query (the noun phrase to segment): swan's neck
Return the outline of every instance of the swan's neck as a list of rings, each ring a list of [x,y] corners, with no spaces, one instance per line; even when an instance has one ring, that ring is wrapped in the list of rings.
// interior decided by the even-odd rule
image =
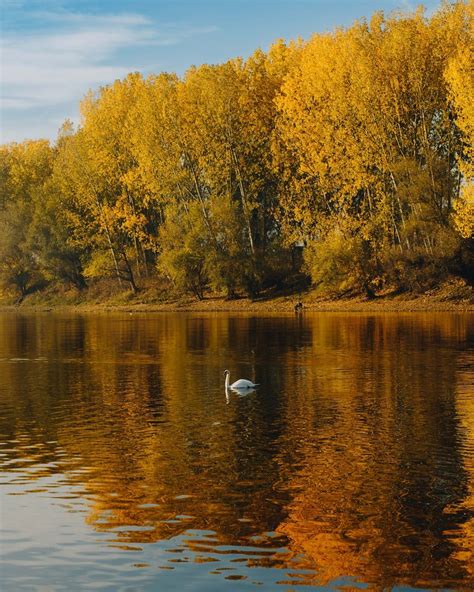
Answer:
[[[225,385],[226,391],[229,387],[230,379],[230,375],[231,374],[227,373],[225,379]]]

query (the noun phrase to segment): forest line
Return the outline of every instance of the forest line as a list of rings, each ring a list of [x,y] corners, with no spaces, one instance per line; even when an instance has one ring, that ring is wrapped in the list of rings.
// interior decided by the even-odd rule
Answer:
[[[92,283],[108,280],[135,293],[153,283],[173,287],[175,293],[189,292],[200,298],[210,291],[254,296],[269,287],[282,287],[295,272],[294,245],[303,245],[303,271],[320,290],[357,292],[372,296],[384,290],[417,290],[427,288],[453,273],[473,282],[474,254],[473,136],[474,132],[473,1],[445,3],[428,18],[421,8],[412,13],[374,14],[369,21],[357,21],[349,28],[312,36],[308,41],[277,42],[266,52],[258,50],[248,58],[190,68],[183,77],[167,72],[145,78],[137,72],[85,96],[81,104],[81,121],[76,129],[66,120],[54,144],[42,139],[0,146],[0,281],[3,292],[20,298],[55,283],[65,283],[84,291]]]

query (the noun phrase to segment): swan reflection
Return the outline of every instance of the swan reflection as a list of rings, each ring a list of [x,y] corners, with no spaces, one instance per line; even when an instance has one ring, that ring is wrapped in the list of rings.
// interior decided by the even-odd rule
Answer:
[[[256,388],[246,388],[245,390],[241,390],[237,389],[227,388],[226,390],[225,388],[226,403],[229,404],[231,399],[231,395],[232,395],[236,398],[240,399],[241,398],[246,398],[248,395],[256,392]]]

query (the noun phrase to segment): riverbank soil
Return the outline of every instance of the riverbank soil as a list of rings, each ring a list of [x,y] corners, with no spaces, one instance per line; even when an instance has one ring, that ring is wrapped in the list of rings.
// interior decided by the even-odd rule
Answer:
[[[287,294],[269,293],[254,299],[244,298],[227,299],[220,295],[212,295],[200,300],[190,297],[173,298],[167,290],[161,293],[146,289],[134,297],[129,293],[79,293],[73,290],[65,291],[52,290],[47,293],[33,294],[27,297],[20,303],[15,304],[12,298],[4,297],[0,302],[0,308],[4,310],[46,310],[111,311],[109,310],[144,312],[173,311],[216,312],[252,312],[261,313],[284,312],[294,312],[298,302],[302,303],[301,311],[368,312],[451,311],[474,311],[474,288],[456,277],[424,293],[386,293],[370,299],[362,295],[352,295],[322,294],[315,289],[309,289],[296,293]]]

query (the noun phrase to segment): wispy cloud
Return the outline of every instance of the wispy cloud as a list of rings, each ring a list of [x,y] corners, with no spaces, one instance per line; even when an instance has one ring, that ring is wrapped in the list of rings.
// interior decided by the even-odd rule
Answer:
[[[24,30],[20,32],[7,31],[0,42],[1,60],[0,73],[2,92],[0,102],[2,113],[2,141],[10,140],[12,128],[22,124],[18,116],[36,113],[40,116],[41,110],[70,113],[73,103],[77,103],[89,88],[94,88],[125,76],[128,72],[160,67],[155,63],[135,63],[129,58],[124,58],[130,50],[141,56],[145,48],[151,48],[147,55],[153,55],[153,48],[175,45],[190,37],[215,31],[214,27],[196,28],[173,25],[157,25],[147,17],[139,14],[96,15],[63,11],[37,11],[30,12],[29,18],[41,22],[41,30],[33,28],[33,33]]]
[[[56,8],[56,10],[36,9],[29,12],[30,18],[46,22],[68,24],[78,24],[90,26],[95,26],[115,24],[128,26],[139,25],[150,25],[154,22],[149,18],[143,15],[136,13],[110,14],[95,14],[80,12],[73,12],[68,10]]]

